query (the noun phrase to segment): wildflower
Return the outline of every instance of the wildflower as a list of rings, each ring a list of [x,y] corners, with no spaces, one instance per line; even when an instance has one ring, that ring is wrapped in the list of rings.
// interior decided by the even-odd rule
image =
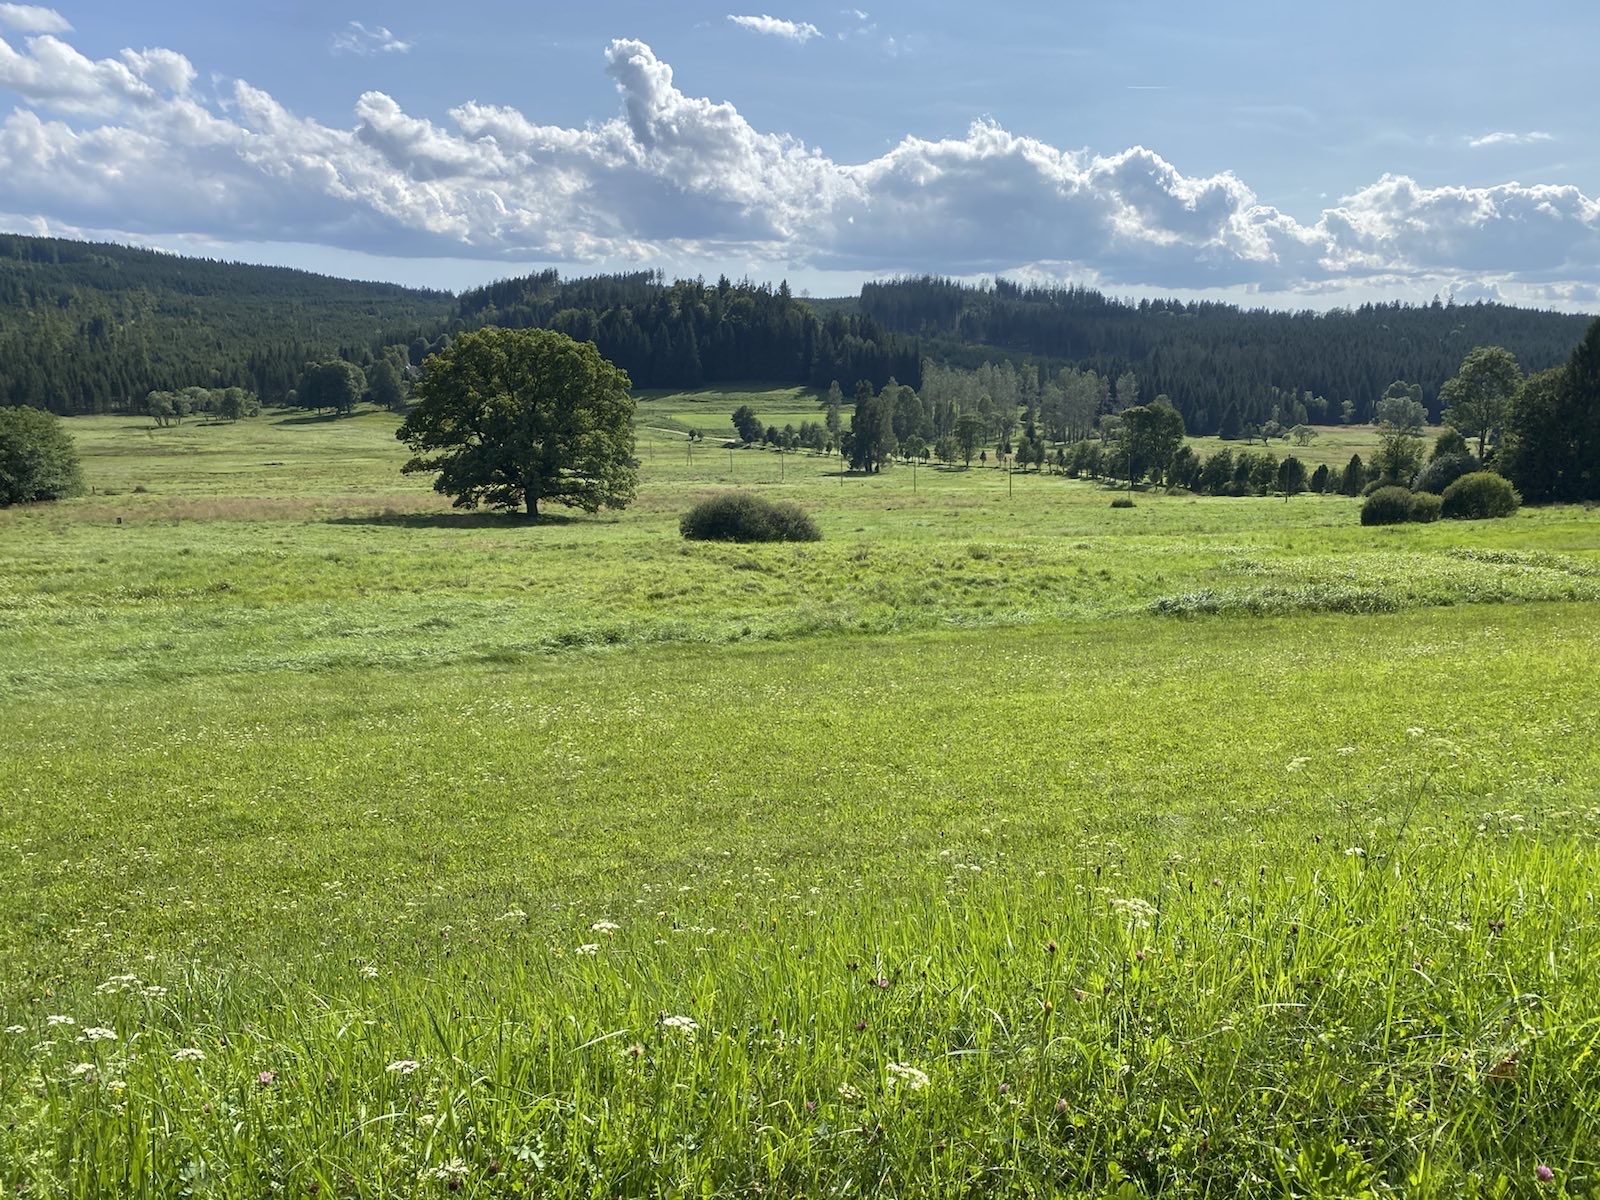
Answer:
[[[378,977],[379,971],[376,966],[368,964],[361,967],[359,972],[361,977],[369,979]]]
[[[72,1026],[77,1024],[73,1017],[66,1015],[49,1015],[47,1018],[47,1025],[52,1027],[59,1026]]]
[[[600,949],[599,944],[591,943],[578,946],[575,952],[580,955],[597,955]]]
[[[1536,1166],[1535,1174],[1538,1181],[1545,1183],[1552,1182],[1555,1176],[1553,1171],[1548,1165],[1541,1163]]]
[[[687,1035],[691,1035],[699,1029],[699,1025],[693,1018],[686,1016],[664,1016],[660,1023],[663,1028],[680,1031]]]
[[[1151,920],[1157,913],[1156,907],[1148,901],[1135,897],[1123,899],[1112,899],[1111,904],[1112,908],[1129,919],[1136,928],[1147,928]]]
[[[527,916],[526,911],[519,908],[512,907],[495,920],[500,921],[509,921],[526,920]]]
[[[257,1084],[261,1087],[268,1087],[273,1085],[277,1079],[277,1075],[275,1071],[271,1070],[262,1070],[257,1077]]]
[[[421,1064],[417,1061],[410,1059],[401,1059],[387,1064],[386,1072],[404,1075],[408,1075],[418,1070]]]
[[[1055,1111],[1059,1114],[1065,1114],[1069,1109],[1069,1103],[1064,1097],[1057,1100],[1055,1106]]]
[[[1417,726],[1408,726],[1405,732],[1413,738],[1422,736],[1425,732],[1424,728]]]
[[[83,1031],[84,1039],[92,1042],[116,1040],[117,1034],[111,1029],[100,1027],[86,1027]]]
[[[25,1026],[12,1024],[6,1027],[5,1032],[9,1035],[20,1035],[26,1032]]]
[[[74,1078],[81,1078],[92,1077],[96,1070],[96,1064],[87,1062],[80,1062],[73,1066],[70,1073]]]
[[[1348,847],[1344,852],[1345,857],[1363,858],[1367,855],[1363,847]]]
[[[432,1168],[429,1173],[433,1179],[446,1182],[465,1178],[468,1173],[468,1168],[462,1159],[456,1158],[449,1162]]]
[[[900,1085],[911,1091],[920,1090],[928,1086],[930,1082],[929,1076],[923,1071],[912,1066],[891,1062],[885,1065],[887,1081],[891,1086]]]
[[[602,920],[594,923],[590,926],[591,931],[610,934],[616,932],[620,929],[620,925],[614,922],[607,920]]]
[[[635,1042],[627,1047],[625,1051],[626,1056],[632,1059],[637,1060],[643,1056],[645,1049],[641,1043]]]
[[[839,1097],[849,1100],[856,1100],[861,1098],[861,1094],[859,1090],[847,1082],[840,1084],[838,1091]]]
[[[174,1061],[187,1062],[199,1062],[205,1059],[205,1054],[201,1049],[189,1047],[176,1050],[173,1055]]]

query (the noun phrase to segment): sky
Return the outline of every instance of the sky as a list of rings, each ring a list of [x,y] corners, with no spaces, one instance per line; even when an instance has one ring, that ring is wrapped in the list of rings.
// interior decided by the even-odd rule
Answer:
[[[1600,8],[1593,0],[1274,0],[859,1],[863,8],[804,0],[431,4],[231,0],[65,1],[57,7],[0,2],[0,230],[105,240],[455,290],[553,265],[570,274],[658,268],[670,275],[786,280],[803,295],[852,295],[864,280],[922,273],[1077,283],[1128,296],[1210,297],[1255,306],[1320,308],[1369,300],[1494,299],[1573,311],[1600,311],[1600,133],[1592,87]]]

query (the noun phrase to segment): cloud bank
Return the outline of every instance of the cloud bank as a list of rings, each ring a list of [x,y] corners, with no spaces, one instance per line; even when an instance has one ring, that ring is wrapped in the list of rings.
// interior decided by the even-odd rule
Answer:
[[[1552,295],[1585,296],[1600,282],[1600,202],[1571,185],[1425,186],[1403,176],[1383,176],[1304,222],[1269,205],[1231,171],[1192,176],[1142,145],[1106,155],[1056,147],[981,120],[959,135],[932,141],[908,137],[869,162],[840,162],[784,133],[756,129],[730,104],[688,94],[646,43],[613,41],[602,60],[620,98],[616,115],[578,129],[544,124],[516,109],[466,102],[443,124],[408,114],[394,98],[376,91],[362,95],[346,128],[299,117],[262,89],[234,80],[210,98],[199,93],[193,64],[171,50],[127,51],[92,61],[52,34],[40,33],[19,50],[0,38],[0,84],[24,102],[0,123],[0,210],[88,228],[314,244],[383,254],[577,263],[741,258],[820,270],[970,274],[1020,270],[1118,285],[1315,292],[1353,283],[1445,277],[1537,285]]]

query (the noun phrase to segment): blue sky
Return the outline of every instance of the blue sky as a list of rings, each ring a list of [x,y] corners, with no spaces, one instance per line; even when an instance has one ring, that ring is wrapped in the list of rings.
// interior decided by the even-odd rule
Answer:
[[[0,225],[455,288],[551,263],[571,272],[659,266],[671,273],[785,278],[816,295],[851,293],[863,279],[905,272],[1020,276],[1095,284],[1118,294],[1200,295],[1291,307],[1446,294],[1600,311],[1600,152],[1590,92],[1600,6],[1588,3],[1301,2],[895,3],[478,3],[66,3],[57,6],[0,3]]]

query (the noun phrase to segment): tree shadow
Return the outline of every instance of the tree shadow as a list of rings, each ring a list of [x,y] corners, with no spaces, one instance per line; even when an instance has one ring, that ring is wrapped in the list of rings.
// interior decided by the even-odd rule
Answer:
[[[563,513],[541,514],[533,519],[522,513],[494,512],[400,512],[390,510],[381,512],[330,517],[323,522],[330,525],[383,527],[409,529],[488,529],[509,530],[575,524],[582,518]]]
[[[334,412],[331,413],[317,413],[276,419],[270,423],[279,426],[296,426],[334,422],[346,419],[353,414],[342,414]]]

